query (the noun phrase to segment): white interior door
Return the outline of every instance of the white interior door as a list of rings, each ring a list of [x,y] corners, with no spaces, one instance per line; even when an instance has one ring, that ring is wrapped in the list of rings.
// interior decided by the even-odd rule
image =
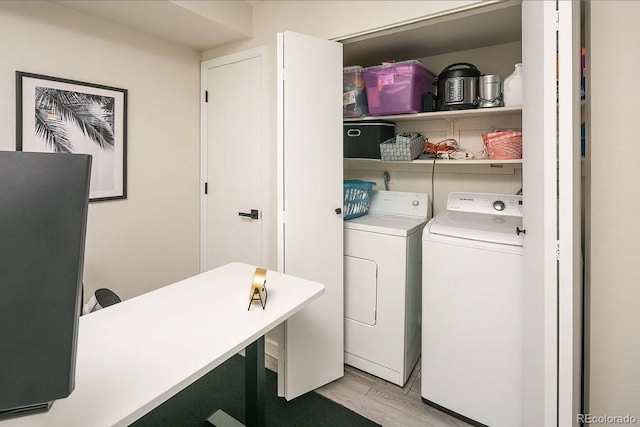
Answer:
[[[279,395],[292,399],[342,376],[344,372],[343,281],[343,245],[342,190],[343,185],[341,88],[342,82],[342,44],[290,32],[278,33],[278,269],[282,272],[323,283],[326,288],[325,294],[286,322],[278,344]]]
[[[558,283],[559,312],[558,343],[558,426],[579,426],[577,414],[584,412],[581,407],[582,387],[581,377],[582,367],[582,268],[580,208],[581,204],[580,135],[581,110],[580,105],[580,2],[558,1],[558,8],[558,201],[558,240],[559,244]]]
[[[259,48],[203,62],[202,67],[203,104],[202,155],[202,208],[201,270],[205,271],[233,261],[239,261],[263,266],[266,261],[266,219],[263,214],[266,194],[265,157],[266,114],[264,66],[265,60],[265,49]]]

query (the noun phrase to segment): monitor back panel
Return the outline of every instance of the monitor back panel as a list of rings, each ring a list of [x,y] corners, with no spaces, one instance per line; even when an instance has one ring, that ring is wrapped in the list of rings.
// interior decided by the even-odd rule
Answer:
[[[51,153],[0,152],[0,412],[51,401],[68,396],[74,387],[78,319],[82,302],[82,284],[91,159],[89,155]]]

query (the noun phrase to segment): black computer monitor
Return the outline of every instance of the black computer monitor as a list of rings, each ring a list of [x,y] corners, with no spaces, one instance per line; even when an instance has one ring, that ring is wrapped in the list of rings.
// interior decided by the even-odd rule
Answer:
[[[74,390],[78,321],[82,304],[82,285],[91,162],[91,156],[78,154],[16,152],[0,151],[0,419],[47,410],[54,400],[66,397]]]

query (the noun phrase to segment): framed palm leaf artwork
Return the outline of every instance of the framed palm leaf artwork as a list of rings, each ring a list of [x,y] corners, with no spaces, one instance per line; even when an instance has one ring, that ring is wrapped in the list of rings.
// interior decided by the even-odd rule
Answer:
[[[92,160],[90,190],[90,201],[100,201],[126,198],[127,90],[96,84],[17,71],[16,76],[16,135],[16,149],[24,151],[91,154]]]

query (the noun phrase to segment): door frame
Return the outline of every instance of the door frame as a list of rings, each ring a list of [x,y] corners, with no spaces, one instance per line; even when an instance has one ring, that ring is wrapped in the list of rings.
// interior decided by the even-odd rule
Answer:
[[[262,121],[263,137],[261,154],[262,158],[262,190],[261,211],[261,229],[262,236],[261,265],[268,268],[270,242],[269,237],[271,210],[269,178],[271,169],[269,151],[270,128],[269,123],[269,100],[268,71],[269,67],[267,50],[266,45],[254,48],[201,62],[201,123],[200,176],[200,260],[199,271],[204,273],[207,263],[208,242],[207,203],[205,191],[205,185],[208,181],[208,130],[207,125],[208,105],[205,99],[205,92],[207,88],[207,69],[219,67],[258,57],[262,59],[262,74],[263,99],[259,101],[262,106]]]
[[[580,73],[579,65],[580,37],[580,8],[585,6],[578,2],[570,2],[558,1],[558,68],[559,78],[557,107],[558,111],[558,244],[560,249],[558,268],[558,424],[565,426],[580,426],[577,415],[583,413],[582,402],[583,387],[582,380],[582,358],[585,350],[582,343],[583,323],[583,304],[581,240],[580,206],[581,202],[580,185],[581,176],[579,134],[581,108],[580,103],[580,81],[576,78]]]

